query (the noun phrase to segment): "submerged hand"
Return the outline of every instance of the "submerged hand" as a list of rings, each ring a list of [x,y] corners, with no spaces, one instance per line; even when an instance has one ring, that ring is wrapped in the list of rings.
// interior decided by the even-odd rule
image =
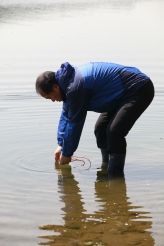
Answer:
[[[61,153],[61,151],[62,147],[60,146],[59,145],[55,151],[54,155],[55,161],[59,161]]]
[[[61,153],[60,157],[59,162],[60,165],[69,164],[70,161],[71,163],[71,157],[69,157],[63,156]]]

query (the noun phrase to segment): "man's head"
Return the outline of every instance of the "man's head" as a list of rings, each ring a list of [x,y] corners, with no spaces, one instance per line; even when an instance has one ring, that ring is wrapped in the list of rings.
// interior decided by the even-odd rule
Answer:
[[[60,89],[56,82],[55,75],[55,73],[50,71],[46,71],[39,76],[36,81],[36,92],[46,99],[50,99],[54,102],[55,101],[63,101],[62,97],[61,96]]]

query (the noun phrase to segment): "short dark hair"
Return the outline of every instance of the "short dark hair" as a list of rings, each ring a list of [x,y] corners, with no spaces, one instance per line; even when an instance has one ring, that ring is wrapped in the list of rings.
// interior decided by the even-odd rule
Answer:
[[[56,84],[55,72],[49,71],[47,71],[43,73],[39,76],[38,77],[36,81],[36,92],[39,93],[38,89],[40,88],[44,93],[48,94],[52,91],[52,87],[55,83]]]

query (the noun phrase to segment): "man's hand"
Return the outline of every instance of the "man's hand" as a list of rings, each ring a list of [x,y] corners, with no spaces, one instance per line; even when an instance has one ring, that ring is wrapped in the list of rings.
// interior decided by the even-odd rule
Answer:
[[[59,161],[58,159],[60,165],[69,164],[70,161],[71,163],[71,157],[69,157],[63,156],[61,153],[60,157]]]
[[[55,151],[54,155],[55,161],[59,161],[60,159],[61,151],[62,147],[60,146],[59,145]]]

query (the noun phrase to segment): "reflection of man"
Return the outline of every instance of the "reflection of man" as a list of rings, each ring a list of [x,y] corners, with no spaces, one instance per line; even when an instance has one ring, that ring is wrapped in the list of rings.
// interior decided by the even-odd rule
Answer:
[[[58,225],[48,225],[39,227],[40,229],[47,230],[53,230],[58,233],[60,233],[60,236],[49,236],[51,237],[46,236],[44,236],[40,238],[50,239],[51,241],[50,245],[53,245],[51,240],[54,240],[54,246],[57,243],[60,243],[56,245],[72,245],[70,242],[75,243],[79,241],[80,234],[82,227],[82,225],[83,217],[85,221],[85,215],[83,215],[84,212],[82,198],[80,194],[80,190],[78,186],[78,182],[75,180],[74,176],[71,171],[71,165],[68,164],[59,166],[56,162],[55,166],[58,176],[58,186],[61,200],[65,205],[66,206],[60,209],[64,212],[63,214],[64,226]],[[46,245],[49,245],[47,241]]]
[[[93,111],[101,114],[96,123],[95,128],[95,134],[97,142],[97,146],[101,149],[102,157],[103,161],[108,164],[108,173],[119,173],[123,172],[126,153],[126,137],[136,121],[150,104],[154,96],[154,87],[149,77],[134,67],[129,67],[117,64],[104,62],[93,62],[82,65],[78,67],[72,66],[67,62],[62,64],[60,68],[57,72],[47,71],[41,74],[36,81],[36,91],[43,97],[55,101],[63,101],[63,107],[59,121],[58,134],[58,146],[55,152],[55,160],[59,161],[61,165],[71,162],[71,157],[76,150],[79,142],[86,116],[88,111]]]
[[[59,169],[58,168],[59,180],[58,182],[59,186],[59,193],[61,193],[61,195],[60,197],[62,202],[65,203],[65,207],[61,209],[64,211],[64,215],[63,219],[65,220],[65,225],[67,228],[67,221],[68,223],[70,228],[72,224],[72,227],[79,228],[81,223],[81,216],[84,211],[83,207],[83,203],[81,200],[80,190],[78,186],[78,182],[75,180],[74,176],[71,171],[71,165],[66,164]],[[75,219],[75,215],[76,213],[76,217]]]
[[[97,217],[102,217],[106,222],[104,226],[105,231],[103,235],[104,242],[108,245],[142,245],[142,242],[145,241],[148,243],[143,245],[150,245],[150,246],[154,245],[154,240],[151,236],[151,233],[147,230],[152,227],[152,222],[145,220],[151,217],[145,216],[148,214],[141,211],[139,212],[135,212],[135,208],[139,208],[132,205],[128,200],[126,192],[126,186],[124,174],[122,174],[115,176],[109,177],[105,170],[101,170],[97,172],[97,182],[95,182],[95,194],[97,198],[101,204],[101,209],[96,212]],[[138,220],[142,217],[142,221]]]
[[[52,230],[59,233],[59,236],[46,236],[41,238],[49,239],[50,241],[43,244],[50,245],[98,245],[96,244],[105,245],[142,245],[142,241],[146,241],[148,246],[154,246],[154,241],[148,229],[150,229],[152,222],[150,221],[146,221],[146,217],[144,212],[135,212],[135,207],[128,200],[126,193],[126,185],[124,175],[109,180],[107,174],[104,170],[97,172],[97,179],[95,183],[95,201],[97,204],[97,211],[92,214],[88,214],[84,211],[81,192],[78,186],[78,182],[74,178],[71,172],[71,165],[63,165],[65,166],[60,166],[61,168],[57,170],[60,177],[59,184],[59,191],[61,194],[60,199],[65,203],[65,207],[61,209],[65,212],[63,218],[64,222],[64,226],[58,225],[48,225],[40,227],[40,229],[48,230]],[[142,221],[134,220],[140,218],[142,215]],[[86,193],[90,191],[88,186]]]

